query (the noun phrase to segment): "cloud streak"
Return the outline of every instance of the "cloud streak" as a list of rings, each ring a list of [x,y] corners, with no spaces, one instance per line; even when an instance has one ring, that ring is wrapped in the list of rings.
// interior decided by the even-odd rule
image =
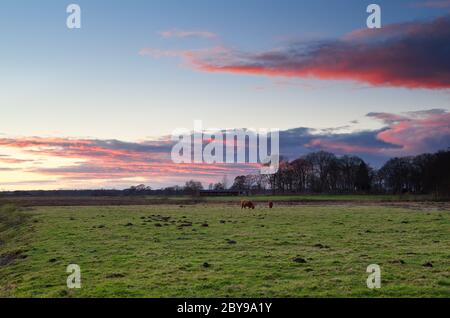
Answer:
[[[450,89],[450,16],[444,16],[431,21],[387,25],[381,29],[361,30],[350,33],[339,40],[293,43],[285,47],[258,53],[250,53],[222,47],[215,47],[211,49],[171,52],[151,48],[141,49],[141,55],[182,57],[187,63],[196,70],[213,73],[225,73],[283,77],[314,78],[329,80],[350,80],[377,86],[434,89]]]
[[[230,173],[247,174],[257,170],[253,165],[241,164],[234,165],[226,164],[216,164],[212,165],[200,164],[174,164],[170,157],[173,142],[167,138],[155,141],[148,141],[140,143],[126,142],[115,140],[81,139],[57,138],[25,137],[23,138],[0,138],[0,149],[5,148],[19,150],[27,155],[34,155],[39,157],[73,159],[77,163],[55,167],[42,167],[24,168],[23,172],[55,177],[65,180],[90,180],[94,179],[115,180],[134,178],[144,178],[151,181],[155,180],[163,182],[170,180],[178,180],[178,182],[192,178],[208,181],[216,180],[220,176]],[[10,163],[19,163],[12,158],[3,158]]]
[[[159,35],[164,38],[190,38],[194,37],[208,39],[212,39],[217,37],[217,34],[207,31],[191,31],[183,30],[174,29],[170,30],[159,32]]]
[[[402,114],[382,113],[371,113],[367,114],[368,117],[378,120],[385,124],[385,127],[376,131],[371,131],[349,134],[340,134],[325,136],[313,139],[307,144],[307,148],[328,150],[338,153],[351,153],[380,156],[387,158],[395,156],[401,156],[414,155],[427,152],[433,152],[450,147],[450,114],[447,110],[441,109],[433,109],[431,110],[410,112]]]

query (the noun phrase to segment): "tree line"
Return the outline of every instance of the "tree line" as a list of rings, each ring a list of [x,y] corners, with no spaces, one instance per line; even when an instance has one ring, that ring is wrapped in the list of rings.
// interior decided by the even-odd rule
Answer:
[[[237,190],[255,192],[268,190],[274,193],[334,193],[338,194],[369,193],[379,193],[402,194],[402,193],[448,195],[450,194],[450,149],[432,154],[395,158],[390,159],[379,169],[375,169],[359,157],[346,155],[339,157],[331,153],[323,151],[311,153],[291,161],[280,159],[280,170],[275,175],[249,175],[236,177],[231,188]]]

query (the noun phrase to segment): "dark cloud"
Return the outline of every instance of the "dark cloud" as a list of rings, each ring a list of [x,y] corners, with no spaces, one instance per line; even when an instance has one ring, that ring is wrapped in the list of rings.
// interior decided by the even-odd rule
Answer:
[[[357,154],[373,163],[380,163],[394,156],[401,156],[414,155],[427,152],[434,152],[450,147],[450,114],[447,110],[441,109],[432,109],[423,111],[407,112],[402,114],[382,113],[370,113],[366,116],[379,120],[387,126],[379,130],[358,132],[347,134],[332,134],[319,136],[315,136],[307,145],[310,150],[326,150],[341,154]]]
[[[415,22],[387,25],[380,29],[367,29],[355,31],[341,39],[304,43],[292,43],[287,47],[260,53],[249,53],[223,48],[217,48],[193,51],[169,52],[149,48],[141,50],[141,55],[182,57],[195,68],[202,71],[274,76],[344,80],[352,80],[378,86],[437,89],[450,89],[450,16],[444,16],[429,22]]]

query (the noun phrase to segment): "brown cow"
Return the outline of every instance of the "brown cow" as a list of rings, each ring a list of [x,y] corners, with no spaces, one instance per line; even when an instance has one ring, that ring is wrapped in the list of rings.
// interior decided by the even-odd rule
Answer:
[[[272,209],[274,204],[273,203],[271,200],[268,204],[270,210],[271,209]]]
[[[247,209],[245,208],[251,209],[255,209],[255,205],[250,201],[241,201],[241,209]]]

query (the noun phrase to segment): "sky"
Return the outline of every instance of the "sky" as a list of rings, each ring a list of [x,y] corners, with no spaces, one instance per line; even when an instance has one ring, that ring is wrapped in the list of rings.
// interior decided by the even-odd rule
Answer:
[[[175,165],[169,159],[172,145],[168,137],[175,128],[193,128],[194,120],[202,120],[205,127],[226,128],[277,128],[281,130],[280,141],[282,155],[292,158],[317,150],[358,155],[377,167],[393,156],[412,155],[449,148],[450,141],[450,0],[412,0],[378,1],[382,14],[382,29],[368,30],[366,7],[375,1],[353,0],[319,0],[315,1],[285,0],[176,0],[128,1],[72,0],[81,7],[81,29],[68,29],[66,8],[71,2],[51,0],[39,3],[21,0],[3,0],[0,4],[0,38],[3,44],[0,53],[0,190],[90,188],[122,188],[141,182],[157,188],[181,183],[192,178],[208,183],[252,171],[252,167],[241,165]]]

